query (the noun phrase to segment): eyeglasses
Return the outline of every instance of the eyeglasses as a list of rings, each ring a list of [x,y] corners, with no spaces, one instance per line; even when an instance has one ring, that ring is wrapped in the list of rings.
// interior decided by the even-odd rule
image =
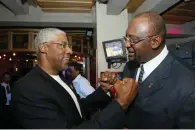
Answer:
[[[56,44],[60,46],[60,47],[65,49],[67,47],[71,48],[71,44],[67,41],[64,41],[60,43],[50,43],[52,44]]]
[[[151,35],[153,36],[148,36],[143,38],[139,38],[139,37],[132,38],[128,36],[125,36],[123,37],[125,42],[133,43],[136,44],[148,38],[150,38],[158,35]]]

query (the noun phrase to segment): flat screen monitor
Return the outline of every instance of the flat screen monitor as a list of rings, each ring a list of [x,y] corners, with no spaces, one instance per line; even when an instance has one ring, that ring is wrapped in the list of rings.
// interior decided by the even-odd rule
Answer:
[[[108,62],[123,62],[127,61],[126,51],[125,49],[124,40],[122,39],[114,39],[116,40],[104,41],[103,43],[103,47],[107,63]]]

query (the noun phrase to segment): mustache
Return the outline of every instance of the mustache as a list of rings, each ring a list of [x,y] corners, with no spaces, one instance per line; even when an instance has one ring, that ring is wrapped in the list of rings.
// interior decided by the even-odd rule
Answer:
[[[134,47],[127,47],[127,49],[128,53],[130,48],[133,49],[134,53],[136,53],[136,51]],[[128,54],[127,53],[127,55],[128,55]]]

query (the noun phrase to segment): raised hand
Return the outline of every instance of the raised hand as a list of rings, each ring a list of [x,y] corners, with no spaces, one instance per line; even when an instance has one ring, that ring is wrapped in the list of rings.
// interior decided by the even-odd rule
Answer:
[[[100,75],[100,78],[98,78],[98,83],[99,81],[100,85],[105,92],[108,92],[109,91],[112,86],[113,88],[113,84],[117,81],[117,79],[114,72],[111,72],[107,71],[103,73]]]
[[[125,78],[121,81],[122,80],[117,80],[114,85],[114,87],[116,90],[116,95],[115,99],[121,106],[123,110],[128,109],[126,108],[130,105],[128,104],[131,104],[137,94],[138,90],[138,83],[133,79],[129,78]]]

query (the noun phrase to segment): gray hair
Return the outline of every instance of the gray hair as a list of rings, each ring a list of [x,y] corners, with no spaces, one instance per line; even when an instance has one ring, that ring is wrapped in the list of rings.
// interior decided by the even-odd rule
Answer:
[[[64,33],[65,35],[65,32],[59,29],[55,28],[44,28],[46,29],[41,29],[36,36],[34,42],[34,47],[36,51],[37,56],[39,59],[39,52],[40,54],[39,45],[42,44],[47,43],[57,39],[57,35]]]

